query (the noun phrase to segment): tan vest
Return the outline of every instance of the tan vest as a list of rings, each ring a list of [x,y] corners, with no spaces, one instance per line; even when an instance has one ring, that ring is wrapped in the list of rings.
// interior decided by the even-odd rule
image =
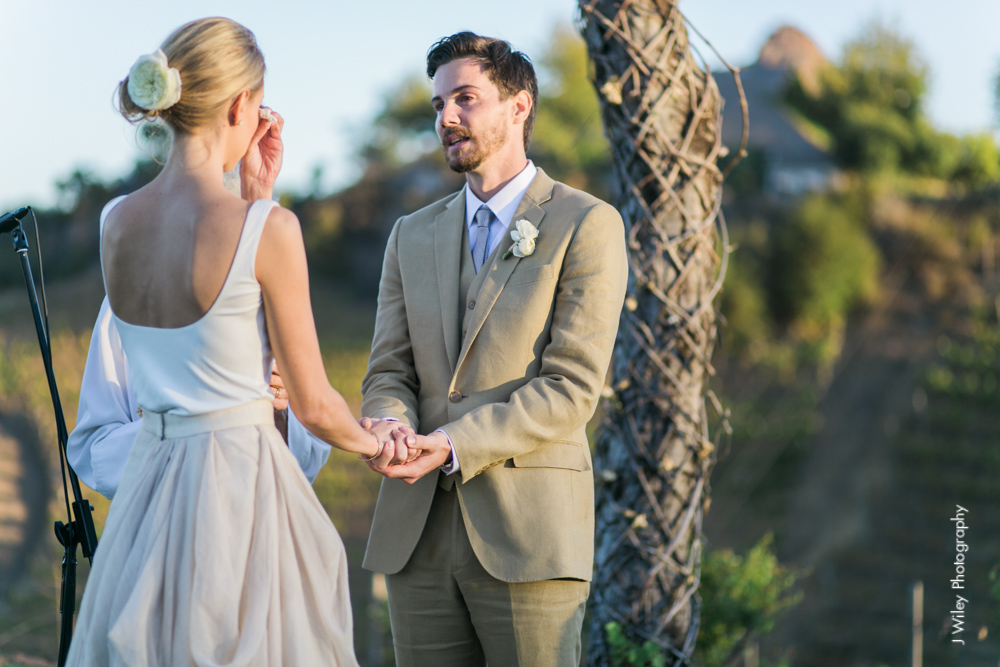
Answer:
[[[467,333],[473,319],[475,301],[484,285],[487,271],[482,270],[477,274],[474,269],[474,265],[468,231],[468,225],[466,225],[463,235],[462,251],[460,263],[460,272],[459,291],[460,299],[457,305],[459,309],[460,339],[464,345]],[[455,475],[447,475],[442,472],[439,479],[439,486],[446,490],[452,489],[455,481]],[[501,243],[486,259],[483,267],[489,267],[492,262],[493,255],[503,244]]]
[[[475,273],[467,224],[463,234],[462,251],[460,265],[460,284],[459,295],[466,297],[459,302],[459,320],[461,324],[460,334],[462,343],[464,344],[467,332],[473,319],[475,300],[478,296],[485,282],[487,271],[480,270],[479,275]],[[499,251],[503,244],[501,243],[487,257],[484,263],[484,268],[492,265],[494,255]]]

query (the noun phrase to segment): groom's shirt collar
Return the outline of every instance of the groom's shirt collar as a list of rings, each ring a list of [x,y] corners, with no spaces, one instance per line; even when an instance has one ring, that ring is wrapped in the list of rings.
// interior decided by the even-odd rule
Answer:
[[[503,238],[526,191],[538,171],[530,159],[526,167],[506,185],[485,203],[497,218],[490,227],[488,253],[492,253]],[[466,185],[466,223],[469,230],[469,237],[470,245],[474,249],[479,231],[473,216],[484,203]]]

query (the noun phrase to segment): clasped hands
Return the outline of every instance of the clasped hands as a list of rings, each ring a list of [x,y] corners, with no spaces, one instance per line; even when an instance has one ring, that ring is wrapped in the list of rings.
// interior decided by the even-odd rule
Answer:
[[[380,440],[385,443],[380,456],[366,463],[370,469],[390,479],[401,479],[411,485],[425,475],[440,468],[447,460],[451,454],[451,446],[446,435],[440,432],[435,432],[425,436],[416,434],[412,428],[401,422],[389,420],[377,420],[365,417],[357,422],[364,428],[372,430]]]
[[[445,464],[451,453],[451,446],[446,436],[439,431],[426,436],[417,435],[411,427],[399,421],[373,419],[365,417],[357,421],[361,427],[373,431],[380,442],[385,443],[380,455],[367,463],[370,468],[388,478],[402,479],[411,484],[430,472]],[[275,397],[274,404],[275,410],[284,410],[288,404],[288,395],[276,363],[272,367],[270,388]]]

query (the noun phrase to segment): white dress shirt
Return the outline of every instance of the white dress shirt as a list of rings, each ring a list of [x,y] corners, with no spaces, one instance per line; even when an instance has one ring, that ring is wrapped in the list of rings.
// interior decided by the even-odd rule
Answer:
[[[483,202],[475,195],[470,187],[466,187],[466,222],[468,230],[470,248],[475,248],[478,238],[478,226],[475,220],[475,214],[484,203],[491,210],[495,217],[489,228],[487,255],[488,257],[505,238],[512,243],[507,231],[525,192],[537,173],[537,169],[529,159],[525,168],[487,202]]]
[[[470,248],[475,248],[478,238],[478,226],[475,220],[475,214],[484,203],[495,216],[489,228],[487,256],[491,255],[496,248],[505,238],[512,243],[507,231],[528,187],[537,174],[537,169],[530,159],[525,168],[492,197],[486,202],[481,201],[473,192],[470,187],[466,186],[466,219]],[[452,440],[444,429],[436,429],[446,436],[451,447],[452,459],[450,464],[442,467],[443,471],[450,476],[461,469]]]
[[[141,428],[140,406],[128,383],[128,364],[107,298],[105,298],[93,331],[81,388],[76,426],[70,435],[67,444],[68,460],[83,484],[111,499],[116,492],[136,435]],[[331,446],[310,433],[288,409],[288,444],[291,452],[311,483],[330,456]]]

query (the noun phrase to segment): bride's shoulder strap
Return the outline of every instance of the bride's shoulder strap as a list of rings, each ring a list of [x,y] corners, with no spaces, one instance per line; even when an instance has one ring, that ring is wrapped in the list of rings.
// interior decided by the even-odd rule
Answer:
[[[101,213],[99,220],[99,240],[98,255],[100,259],[99,263],[101,267],[102,280],[105,284],[105,291],[107,294],[107,288],[103,260],[103,230],[106,219],[112,209],[119,203],[126,198],[126,194],[113,199],[107,203]]]
[[[103,238],[103,230],[106,219],[112,209],[127,197],[127,195],[121,195],[109,201],[102,210],[99,220],[100,237]]]
[[[270,214],[277,202],[265,199],[261,199],[252,203],[248,211],[242,232],[236,258],[234,262],[234,269],[237,262],[245,266],[249,276],[254,277],[257,252],[264,227]]]

